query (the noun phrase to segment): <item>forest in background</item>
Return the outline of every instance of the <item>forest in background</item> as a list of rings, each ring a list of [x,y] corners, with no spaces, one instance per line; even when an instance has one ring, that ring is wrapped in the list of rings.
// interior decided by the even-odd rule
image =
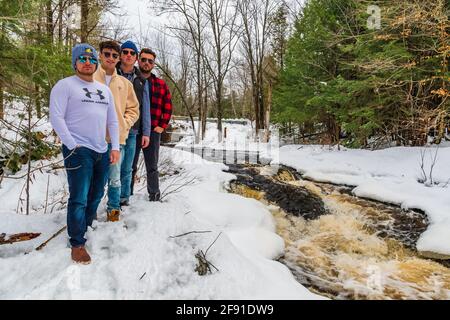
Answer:
[[[79,42],[88,42],[97,47],[100,41],[134,39],[141,46],[153,47],[157,52],[158,73],[167,80],[173,94],[175,114],[190,116],[198,142],[205,136],[206,117],[215,117],[221,136],[223,118],[248,118],[254,122],[255,139],[266,141],[270,138],[270,125],[276,124],[282,134],[292,137],[295,143],[341,144],[352,147],[380,148],[391,145],[425,145],[430,134],[436,144],[445,139],[449,122],[449,73],[448,69],[449,47],[449,0],[401,0],[397,1],[335,0],[278,1],[272,0],[150,0],[144,4],[143,11],[149,10],[166,20],[163,30],[132,34],[124,20],[107,18],[113,16],[120,17],[122,11],[118,1],[96,0],[22,0],[14,1],[0,0],[0,126],[17,132],[19,137],[12,141],[0,136],[0,154],[9,156],[9,167],[17,169],[20,165],[56,152],[52,145],[44,142],[39,132],[33,131],[36,120],[47,117],[49,92],[58,80],[71,74],[70,55],[72,46]],[[8,122],[5,116],[14,101],[22,101],[27,111],[18,115],[21,119],[20,125]],[[151,24],[151,19],[144,20],[142,24]]]

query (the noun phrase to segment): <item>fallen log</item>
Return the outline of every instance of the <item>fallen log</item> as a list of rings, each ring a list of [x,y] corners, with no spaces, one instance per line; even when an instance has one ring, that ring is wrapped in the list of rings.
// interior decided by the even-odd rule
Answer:
[[[9,244],[13,244],[11,243],[26,241],[31,240],[39,236],[40,236],[41,233],[26,233],[10,234],[8,235],[4,233],[3,233],[1,234],[0,235],[0,245]]]

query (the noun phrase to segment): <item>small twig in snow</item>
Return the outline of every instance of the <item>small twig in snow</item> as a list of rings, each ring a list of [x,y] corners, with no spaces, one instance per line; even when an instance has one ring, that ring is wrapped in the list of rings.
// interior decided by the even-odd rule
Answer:
[[[37,247],[35,250],[38,251],[42,250],[51,240],[55,238],[64,231],[67,227],[68,226],[65,226],[63,227],[53,235],[46,241]]]
[[[206,255],[207,254],[209,250],[214,244],[218,239],[222,233],[221,231],[219,234],[213,242],[208,248],[205,253],[205,257]]]
[[[44,210],[44,214],[48,213],[47,212],[48,200],[49,189],[50,175],[48,175],[47,187],[46,192],[45,206]]]
[[[192,231],[190,232],[189,232],[175,236],[171,236],[168,238],[176,238],[184,236],[191,234],[196,234],[209,233],[213,231]]]

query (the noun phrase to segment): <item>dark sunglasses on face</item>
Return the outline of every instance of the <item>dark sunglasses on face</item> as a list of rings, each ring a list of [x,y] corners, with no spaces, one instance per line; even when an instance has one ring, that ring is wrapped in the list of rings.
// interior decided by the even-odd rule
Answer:
[[[108,52],[103,52],[103,54],[106,58],[110,58],[111,56],[115,59],[117,59],[119,56],[119,54]]]
[[[149,64],[153,64],[156,62],[152,59],[146,58],[140,58],[140,60],[143,64],[144,63],[148,62]]]
[[[131,56],[135,56],[136,54],[136,52],[135,51],[127,50],[122,50],[122,53],[125,55],[131,54]]]
[[[89,60],[90,64],[97,64],[98,62],[98,60],[96,58],[88,56],[89,57],[85,56],[79,56],[78,59],[79,62],[82,63],[86,63],[87,60]]]

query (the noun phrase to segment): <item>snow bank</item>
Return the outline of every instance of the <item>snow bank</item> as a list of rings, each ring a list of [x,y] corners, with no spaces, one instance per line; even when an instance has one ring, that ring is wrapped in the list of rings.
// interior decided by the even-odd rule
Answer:
[[[421,150],[424,155],[424,172],[429,175],[436,148],[402,147],[391,148],[377,151],[340,149],[318,146],[309,146],[289,145],[280,148],[280,163],[295,168],[306,177],[318,181],[349,185],[356,187],[353,191],[356,196],[364,197],[399,205],[404,209],[422,209],[429,217],[430,225],[418,240],[417,249],[424,252],[432,252],[444,255],[450,255],[450,188],[447,184],[450,178],[450,170],[448,166],[450,162],[450,147],[439,148],[435,165],[432,172],[432,176],[436,185],[430,186],[417,182],[422,178],[421,163]]]

